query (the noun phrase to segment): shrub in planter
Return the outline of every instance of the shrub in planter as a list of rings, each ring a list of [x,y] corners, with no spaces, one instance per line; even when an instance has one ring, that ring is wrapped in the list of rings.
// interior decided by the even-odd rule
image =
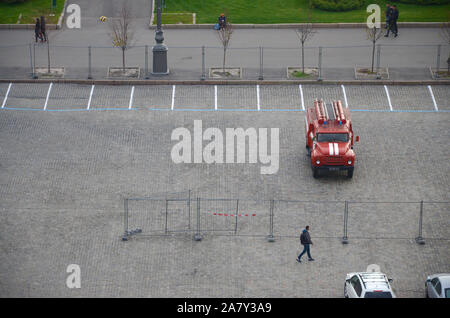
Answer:
[[[363,4],[364,0],[311,0],[311,2],[310,3],[312,7],[328,11],[347,11],[361,8],[362,4]]]

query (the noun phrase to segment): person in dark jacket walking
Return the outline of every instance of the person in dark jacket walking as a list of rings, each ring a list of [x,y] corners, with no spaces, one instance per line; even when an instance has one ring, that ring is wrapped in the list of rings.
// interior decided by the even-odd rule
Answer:
[[[41,25],[40,23],[41,29],[41,37],[42,35],[41,41],[47,41],[46,29],[45,20],[43,16],[41,16]]]
[[[35,29],[35,41],[38,42],[38,38],[39,39],[43,38],[41,36],[41,26],[39,18],[36,18]]]
[[[386,24],[385,28],[388,29],[390,25],[390,20],[392,9],[390,5],[391,4],[386,4],[386,12],[385,14]]]
[[[396,37],[398,36],[398,32],[397,21],[399,16],[399,12],[396,6],[394,4],[392,7],[391,5],[392,12],[391,10],[389,21],[389,25],[386,36],[384,37],[388,37],[389,35],[389,31],[393,31],[391,32],[394,33],[394,37]]]
[[[393,4],[392,19],[393,19],[392,26],[393,26],[392,31],[395,35],[396,38],[398,36],[398,32],[397,21],[399,17],[399,12],[396,6],[394,5]]]
[[[298,255],[297,260],[297,262],[301,263],[301,257],[306,253],[307,253],[309,262],[310,261],[314,261],[315,260],[311,257],[310,250],[310,245],[313,245],[309,232],[309,226],[306,226],[302,233],[300,237],[300,241],[304,248],[300,255]]]

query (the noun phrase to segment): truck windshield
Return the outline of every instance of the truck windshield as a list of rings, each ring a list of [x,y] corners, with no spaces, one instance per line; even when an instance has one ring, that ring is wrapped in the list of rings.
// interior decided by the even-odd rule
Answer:
[[[319,133],[317,136],[317,141],[320,142],[347,142],[349,138],[347,133]]]
[[[392,298],[392,296],[391,292],[366,292],[364,296],[366,298]]]

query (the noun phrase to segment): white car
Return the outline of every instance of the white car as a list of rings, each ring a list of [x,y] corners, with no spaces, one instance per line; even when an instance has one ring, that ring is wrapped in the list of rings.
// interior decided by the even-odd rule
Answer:
[[[450,274],[435,274],[427,277],[425,285],[426,289],[426,296],[430,298],[450,298]]]
[[[357,273],[351,273],[347,274],[344,289],[344,296],[347,298],[394,298],[396,297],[390,285],[393,280],[387,278],[385,274],[378,272],[359,272]]]

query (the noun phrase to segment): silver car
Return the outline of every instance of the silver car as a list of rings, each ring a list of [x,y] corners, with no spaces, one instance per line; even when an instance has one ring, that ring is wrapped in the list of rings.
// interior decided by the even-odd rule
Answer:
[[[430,298],[450,298],[450,274],[435,274],[427,277],[425,285],[426,289],[426,296]]]

